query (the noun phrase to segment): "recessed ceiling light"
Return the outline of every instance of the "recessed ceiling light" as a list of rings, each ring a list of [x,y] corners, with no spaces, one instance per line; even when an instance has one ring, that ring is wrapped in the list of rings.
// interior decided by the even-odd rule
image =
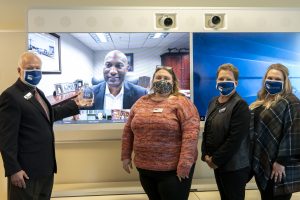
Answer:
[[[105,43],[109,41],[111,41],[111,37],[109,33],[89,33],[91,37],[95,40],[96,43]]]
[[[148,35],[148,39],[159,39],[164,38],[170,33],[151,33]]]

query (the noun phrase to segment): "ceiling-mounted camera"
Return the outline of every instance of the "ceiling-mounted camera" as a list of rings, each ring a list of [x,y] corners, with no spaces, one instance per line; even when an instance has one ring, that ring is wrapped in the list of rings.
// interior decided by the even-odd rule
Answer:
[[[157,13],[156,16],[156,28],[168,29],[172,28],[176,28],[176,14],[174,13]]]
[[[160,22],[161,26],[169,27],[173,25],[173,23],[174,23],[172,18],[168,16],[163,16],[162,18],[161,16]]]
[[[219,16],[213,16],[210,21],[212,25],[216,26],[217,25],[221,22],[221,17]]]
[[[212,14],[208,13],[210,14],[205,14],[205,28],[211,28],[216,29],[225,28],[225,14]]]

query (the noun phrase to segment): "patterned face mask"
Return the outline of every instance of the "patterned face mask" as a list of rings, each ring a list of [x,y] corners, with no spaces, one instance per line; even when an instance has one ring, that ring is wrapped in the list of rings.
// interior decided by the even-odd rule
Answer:
[[[159,80],[161,81],[157,81],[153,82],[153,88],[155,93],[164,94],[171,93],[173,88],[173,85],[171,83],[164,80]]]

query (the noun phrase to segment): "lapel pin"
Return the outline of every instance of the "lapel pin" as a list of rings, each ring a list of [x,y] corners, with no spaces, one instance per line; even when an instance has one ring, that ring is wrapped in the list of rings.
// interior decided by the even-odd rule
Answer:
[[[226,107],[225,107],[221,109],[220,108],[219,113],[222,113],[226,111]]]
[[[24,94],[24,98],[27,100],[31,99],[33,95],[31,94],[33,93],[29,92],[25,95]]]

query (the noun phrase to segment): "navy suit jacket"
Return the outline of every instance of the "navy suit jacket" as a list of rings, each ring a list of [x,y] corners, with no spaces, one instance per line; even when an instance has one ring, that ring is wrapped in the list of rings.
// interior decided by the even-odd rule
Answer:
[[[123,105],[123,109],[130,109],[135,102],[142,96],[146,95],[147,94],[147,90],[141,86],[135,85],[127,81],[124,81],[124,88]],[[94,104],[92,108],[89,109],[103,110],[104,104],[105,92],[106,86],[106,82],[104,81],[93,87],[94,95]]]
[[[10,176],[19,171],[24,170],[30,178],[39,178],[51,175],[57,171],[55,155],[54,143],[53,122],[60,119],[80,113],[78,107],[74,101],[70,101],[61,106],[52,107],[41,90],[37,89],[38,92],[48,106],[50,118],[49,120],[46,113],[41,105],[34,96],[34,92],[33,88],[28,86],[19,79],[14,84],[3,92],[0,97],[0,149],[4,163],[5,173],[6,176]],[[27,98],[24,97],[27,93]]]

